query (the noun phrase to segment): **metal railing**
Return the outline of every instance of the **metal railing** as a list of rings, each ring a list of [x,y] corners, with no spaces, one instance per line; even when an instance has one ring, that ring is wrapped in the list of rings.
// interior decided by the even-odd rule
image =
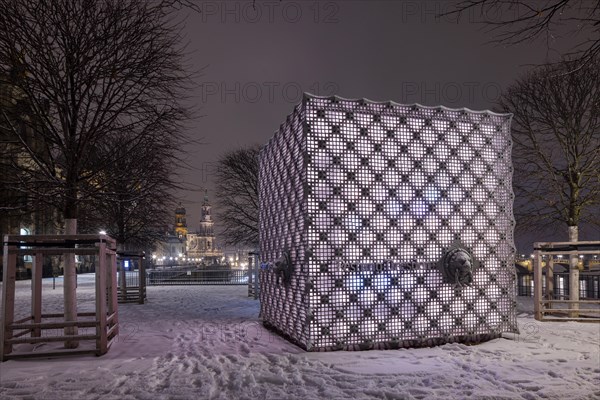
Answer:
[[[198,269],[194,270],[153,270],[147,271],[147,285],[158,285],[247,285],[249,275],[248,270],[230,269]]]
[[[146,273],[144,253],[134,253],[118,252],[117,272],[118,292],[118,299],[119,303],[131,303],[135,302],[143,305],[146,298]]]
[[[590,274],[582,273],[579,277],[579,290],[581,299],[600,299],[600,274]],[[568,299],[569,295],[570,279],[568,272],[562,272],[553,274],[554,283],[553,288],[554,299]],[[517,292],[519,296],[531,297],[534,295],[533,274],[517,274]],[[546,279],[542,280],[542,287],[545,292],[546,289]]]

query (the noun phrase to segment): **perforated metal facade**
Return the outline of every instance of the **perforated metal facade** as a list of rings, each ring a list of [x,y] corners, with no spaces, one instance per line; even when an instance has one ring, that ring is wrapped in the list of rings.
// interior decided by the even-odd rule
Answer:
[[[315,350],[429,345],[453,341],[475,341],[496,337],[502,332],[516,331],[513,258],[514,254],[511,175],[510,115],[397,104],[306,95],[261,152],[260,182],[261,314],[263,321],[306,349]],[[478,265],[473,271],[471,284],[460,285],[447,281],[438,267],[440,260],[453,245],[460,245],[471,254]],[[288,251],[293,269],[289,279],[275,270],[275,262]]]

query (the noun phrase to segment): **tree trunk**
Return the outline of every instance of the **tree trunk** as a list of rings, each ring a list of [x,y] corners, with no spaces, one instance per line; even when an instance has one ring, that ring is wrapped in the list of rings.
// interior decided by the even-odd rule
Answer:
[[[64,313],[65,321],[77,321],[76,287],[77,281],[76,271],[75,254],[71,253],[69,254],[65,254],[64,275]],[[77,218],[65,218],[65,235],[75,235],[77,232]],[[78,334],[78,327],[65,327],[64,332],[65,336],[74,335]],[[65,341],[65,348],[78,348],[79,342],[77,341]]]
[[[577,254],[572,254],[569,258],[569,300],[579,300],[579,279],[578,256]],[[578,242],[578,226],[568,226],[569,242]],[[570,317],[575,318],[579,316],[579,303],[569,303],[569,309],[573,311],[570,312]]]

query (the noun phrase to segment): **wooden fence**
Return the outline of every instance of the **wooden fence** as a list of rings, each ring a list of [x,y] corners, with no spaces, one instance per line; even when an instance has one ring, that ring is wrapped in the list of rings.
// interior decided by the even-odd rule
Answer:
[[[105,354],[118,334],[118,319],[116,265],[116,241],[105,235],[5,235],[3,243],[3,284],[1,312],[0,347],[0,361],[14,358],[68,355],[84,353]],[[81,312],[69,317],[65,314],[57,313],[42,314],[42,261],[44,256],[59,256],[68,254],[97,256],[98,262],[95,271],[95,312]],[[33,256],[31,314],[27,317],[15,320],[15,286],[17,257]],[[38,345],[43,343],[48,345],[47,351],[31,351],[31,345]],[[51,343],[64,342],[64,348],[52,348]],[[80,328],[84,331],[95,328],[93,333],[78,334]],[[75,296],[69,300],[77,301]],[[87,345],[80,346],[80,341]]]
[[[582,241],[580,242],[543,242],[534,243],[534,261],[533,265],[534,279],[534,309],[535,319],[541,321],[567,321],[600,322],[600,300],[581,300],[580,295],[579,271],[576,265],[578,255],[600,255],[600,241]],[[568,299],[564,295],[556,294],[554,286],[555,282],[554,273],[553,257],[559,254],[566,255],[574,260],[571,274],[576,280],[569,282]],[[549,261],[544,268],[543,256],[548,256]]]

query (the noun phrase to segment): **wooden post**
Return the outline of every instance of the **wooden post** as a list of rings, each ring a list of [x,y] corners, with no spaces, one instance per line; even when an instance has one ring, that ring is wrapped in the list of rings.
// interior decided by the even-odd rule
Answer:
[[[260,291],[260,283],[259,276],[260,272],[259,267],[259,258],[258,254],[254,254],[254,269],[255,273],[254,292],[254,299],[258,299]]]
[[[34,323],[41,323],[41,315],[42,293],[42,267],[43,257],[41,253],[35,253],[34,260],[32,266],[32,282],[31,280],[32,288],[32,315]],[[41,328],[36,328],[32,330],[31,335],[33,337],[41,337]]]
[[[6,356],[12,352],[12,345],[6,342],[13,337],[12,330],[8,327],[14,322],[14,306],[15,292],[16,270],[16,254],[10,254],[10,250],[16,250],[17,246],[7,244],[9,240],[9,235],[4,236],[3,257],[3,282],[1,315],[2,325],[0,332],[0,361],[4,361]]]
[[[108,311],[110,315],[114,314],[113,323],[114,325],[118,325],[118,305],[117,282],[117,276],[116,272],[117,268],[116,257],[116,246],[107,256],[108,265],[105,270],[106,275],[107,279],[107,286],[109,287],[108,294]],[[115,330],[115,335],[118,335],[119,331],[118,326]]]
[[[538,248],[538,244],[536,242],[533,247],[537,249],[534,251],[534,260],[533,264],[534,282],[534,316],[536,320],[542,320],[542,311],[541,307],[542,295],[542,256],[541,252]]]
[[[106,283],[106,295],[107,313],[110,314],[113,312],[112,296],[113,290],[116,290],[116,286],[117,278],[113,279],[112,272],[113,268],[115,275],[118,271],[118,267],[115,263],[114,267],[112,264],[112,257],[108,254],[104,254],[105,259],[104,262],[106,266],[102,273],[105,275]]]
[[[570,257],[569,268],[570,271],[569,276],[569,300],[572,300],[569,303],[569,310],[570,308],[569,316],[572,318],[579,318],[579,269],[577,264],[578,260],[577,255],[573,255]]]
[[[106,311],[107,307],[107,268],[106,243],[102,240],[99,245],[99,264],[95,274],[96,282],[96,331],[97,339],[96,343],[97,355],[101,355],[107,353],[107,327],[106,323],[107,317]]]
[[[119,286],[121,294],[121,300],[125,302],[127,301],[127,290],[126,273],[124,265],[125,259],[121,258],[121,259],[117,261],[118,276]]]
[[[554,300],[554,272],[553,274],[554,263],[553,258],[550,254],[547,267],[546,276],[546,299],[550,300]],[[552,308],[552,303],[547,303],[546,308]]]
[[[139,304],[144,304],[146,292],[146,280],[145,263],[143,257],[139,257],[139,266],[138,270],[139,274]]]
[[[571,300],[569,307],[570,311],[569,316],[572,318],[579,318],[579,281],[578,254],[576,253],[570,255],[569,260],[569,300]],[[569,240],[571,242],[578,242],[578,226],[568,226]],[[578,251],[577,243],[575,243],[576,248]]]
[[[252,258],[249,254],[248,261],[248,297],[254,296],[253,295],[254,286],[253,281],[253,273],[254,271],[253,267]]]
[[[75,256],[74,252],[65,254],[63,278],[64,310],[65,321],[69,322],[73,321],[77,321],[77,315],[76,292],[77,282]],[[77,219],[68,218],[70,219],[65,219],[65,233],[68,235],[75,235],[77,231]],[[75,325],[71,327],[65,327],[64,332],[65,336],[78,335],[78,329]],[[76,348],[80,345],[77,340],[66,340],[64,346],[69,349]]]

